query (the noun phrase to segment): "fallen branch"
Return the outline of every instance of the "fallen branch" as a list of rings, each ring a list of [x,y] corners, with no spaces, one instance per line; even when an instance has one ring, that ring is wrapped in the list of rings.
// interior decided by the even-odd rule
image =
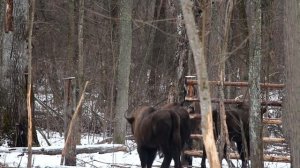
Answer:
[[[111,153],[121,151],[128,152],[128,148],[124,145],[118,144],[100,144],[98,145],[77,145],[76,148],[76,154],[89,153],[100,153],[98,154]],[[51,155],[60,155],[63,149],[63,146],[57,146],[55,147],[32,147],[32,154]],[[26,153],[28,152],[28,148],[26,147],[18,147],[16,148],[10,148],[0,149],[0,153],[11,153],[15,152],[22,153]]]

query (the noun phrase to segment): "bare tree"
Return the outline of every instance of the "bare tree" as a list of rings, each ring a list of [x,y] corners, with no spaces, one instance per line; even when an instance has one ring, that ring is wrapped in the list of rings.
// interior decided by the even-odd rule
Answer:
[[[28,46],[27,40],[28,34],[26,27],[28,22],[29,10],[29,5],[28,1],[13,1],[13,19],[13,31],[6,32],[3,38],[4,42],[3,45],[5,45],[3,49],[3,60],[2,71],[3,79],[2,83],[7,89],[9,104],[6,105],[7,110],[7,114],[4,114],[6,118],[6,126],[12,130],[14,137],[9,137],[13,139],[13,143],[10,145],[17,146],[26,146],[29,144],[27,143],[28,115],[26,105],[26,77],[25,73],[27,72],[28,64],[27,48]],[[37,140],[35,136],[33,142],[37,145]],[[11,133],[7,134],[11,136]]]
[[[68,30],[69,28],[68,35],[68,39],[67,56],[67,61],[65,65],[65,75],[67,75],[67,77],[74,76],[75,76],[75,63],[74,65],[75,57],[75,1],[73,0],[69,0],[68,3],[68,8],[69,6],[68,13]]]
[[[129,91],[129,81],[130,71],[131,59],[132,37],[132,10],[133,0],[119,0],[120,10],[120,46],[118,62],[117,75],[117,92],[115,113],[114,142],[117,143],[121,143],[121,144],[125,143],[126,125],[126,121],[124,117],[124,112],[128,109]]]
[[[300,36],[299,32],[300,28],[300,23],[299,16],[300,12],[299,8],[300,0],[290,0],[288,1],[284,1],[285,5],[284,14],[284,21],[285,19],[284,28],[284,49],[285,53],[286,77],[286,96],[284,102],[283,122],[284,126],[284,130],[285,134],[290,146],[291,152],[291,159],[292,161],[291,166],[295,168],[300,166],[300,148],[299,144],[300,140],[300,133],[299,124],[300,116],[299,109],[298,105],[300,97],[300,71],[299,67],[300,63],[300,49],[299,44]]]
[[[250,61],[249,70],[249,83],[250,87],[249,91],[250,101],[250,113],[249,126],[250,144],[250,148],[245,151],[250,150],[251,156],[251,167],[263,168],[263,152],[262,131],[262,127],[261,100],[260,95],[261,91],[260,86],[261,61],[262,56],[261,51],[261,1],[259,0],[247,0],[246,2],[248,26],[250,36],[249,41],[249,57]],[[245,148],[246,146],[244,142]]]
[[[224,92],[225,92],[224,84],[225,76],[226,62],[228,55],[227,56],[228,51],[228,47],[229,35],[230,25],[232,13],[234,3],[233,0],[229,0],[227,1],[223,1],[221,6],[223,6],[224,13],[223,18],[224,16],[224,26],[222,26],[224,30],[223,31],[223,43],[221,47],[221,52],[219,60],[220,60],[219,71],[219,79],[221,83],[221,85],[219,89],[220,99],[221,100],[219,104],[220,108],[220,122],[221,126],[220,133],[221,141],[219,147],[219,156],[221,163],[224,156],[224,152],[225,143],[229,148],[230,144],[228,134],[228,130],[226,120],[225,106],[224,102],[225,96]],[[229,156],[226,156],[227,161],[229,158]],[[228,154],[229,152],[225,153]]]
[[[79,3],[79,12],[78,31],[78,66],[77,83],[77,87],[79,87],[79,95],[83,94],[82,93],[84,82],[84,50],[83,52],[84,46],[83,47],[84,35],[83,31],[84,23],[84,0],[80,0]],[[78,123],[76,127],[77,131],[77,144],[80,144],[81,142],[81,133],[82,115],[82,110],[83,112],[82,106],[79,110],[78,119]]]
[[[191,1],[181,0],[182,9],[186,28],[190,46],[193,52],[198,82],[198,96],[200,99],[201,114],[202,118],[201,125],[202,127],[203,139],[205,147],[210,164],[211,167],[217,168],[221,167],[220,164],[215,144],[215,140],[213,135],[212,110],[211,104],[210,91],[208,81],[208,77],[207,72],[206,63],[204,55],[204,48],[203,44],[200,40],[196,26],[194,16],[192,10],[193,5]]]
[[[28,32],[28,69],[27,88],[27,101],[28,121],[28,146],[28,158],[27,167],[31,167],[32,165],[32,139],[33,119],[32,109],[34,104],[31,102],[33,102],[32,97],[33,99],[32,84],[32,35],[34,18],[35,8],[35,0],[31,0],[30,3],[30,10]]]

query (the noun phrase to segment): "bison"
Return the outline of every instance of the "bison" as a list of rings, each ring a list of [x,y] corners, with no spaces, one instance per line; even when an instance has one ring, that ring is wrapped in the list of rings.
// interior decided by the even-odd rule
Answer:
[[[247,163],[246,156],[250,155],[249,149],[250,151],[250,147],[249,126],[249,111],[250,109],[248,104],[243,103],[238,105],[231,106],[225,111],[226,117],[226,124],[227,122],[229,140],[234,142],[236,143],[238,152],[242,161],[242,168],[247,167]],[[215,135],[219,135],[219,129],[218,131],[219,126],[218,121],[219,111],[215,110],[213,110],[213,119],[215,130]],[[203,156],[201,164],[201,168],[205,168],[206,167],[205,162],[206,156],[206,152],[204,148],[203,155]],[[261,110],[261,114],[265,113],[266,112],[266,108],[262,108]],[[226,152],[227,147],[225,145],[224,150],[224,155],[226,155],[227,150]]]
[[[161,109],[170,110],[172,110],[179,114],[180,120],[180,128],[181,144],[182,150],[185,148],[191,148],[191,137],[190,139],[191,131],[191,120],[189,116],[190,111],[194,110],[189,108],[188,109],[184,108],[181,104],[177,103],[170,103],[161,107]],[[192,158],[186,155],[182,154],[182,157],[186,157],[184,159],[187,163],[188,165],[192,165]]]
[[[180,115],[176,112],[170,109],[156,109],[152,107],[148,106],[143,106],[134,111],[132,114],[126,114],[125,117],[130,124],[135,140],[137,144],[137,149],[141,163],[141,168],[150,168],[152,165],[158,150],[162,151],[164,158],[162,163],[161,168],[169,168],[171,160],[173,159],[175,164],[175,168],[181,168],[180,155],[182,142],[181,144],[180,127]]]

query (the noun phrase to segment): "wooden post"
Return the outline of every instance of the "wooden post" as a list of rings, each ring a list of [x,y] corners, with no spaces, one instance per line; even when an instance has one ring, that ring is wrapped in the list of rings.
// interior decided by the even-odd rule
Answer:
[[[74,85],[74,81],[71,79],[75,79],[74,77],[70,77],[68,78],[64,78],[64,136],[65,142],[66,142],[68,134],[69,128],[73,113],[74,113],[73,107],[76,102],[74,102],[73,97],[74,96],[73,93],[75,88]],[[76,138],[74,133],[71,133],[69,139],[70,137],[70,143],[64,144],[69,146],[66,148],[70,149],[65,152],[65,165],[70,166],[76,166]]]

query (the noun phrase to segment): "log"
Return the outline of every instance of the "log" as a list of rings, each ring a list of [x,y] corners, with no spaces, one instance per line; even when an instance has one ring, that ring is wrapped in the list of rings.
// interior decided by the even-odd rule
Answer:
[[[291,160],[290,156],[284,156],[268,155],[264,155],[264,161],[273,162],[283,162],[287,163],[291,162]],[[185,149],[184,154],[196,157],[202,157],[203,155],[203,151],[201,150],[186,150]],[[235,153],[229,153],[229,158],[232,159],[238,159],[240,158],[238,153],[234,152]]]
[[[106,143],[111,144],[113,141],[113,137],[109,137],[97,143],[98,144],[105,144]],[[133,135],[127,135],[126,137],[125,135],[125,140],[135,140]]]
[[[98,145],[77,145],[76,148],[76,154],[87,153],[99,153],[99,154],[116,152],[121,151],[128,152],[128,150],[126,146],[125,145],[115,144],[102,144]],[[62,153],[63,147],[64,146],[58,146],[54,147],[32,147],[32,154],[52,155],[59,155]],[[27,153],[28,151],[27,147],[18,147],[14,148],[10,148],[0,149],[0,153],[9,153],[16,152],[23,153]]]
[[[290,156],[282,156],[268,155],[264,155],[264,159],[265,161],[274,162],[283,162],[287,163],[291,162],[291,160]]]
[[[203,151],[201,150],[185,150],[184,153],[185,154],[190,156],[199,157],[203,157]],[[236,153],[229,153],[229,158],[232,159],[239,159],[239,154],[235,152]]]
[[[260,83],[261,88],[265,88],[280,89],[284,88],[286,86],[283,84],[265,83]],[[224,86],[230,86],[243,87],[247,87],[249,86],[248,82],[224,82]],[[187,85],[197,85],[197,80],[193,79],[187,79],[186,82]],[[215,85],[219,85],[218,86],[222,83],[219,81],[209,81],[209,84]]]
[[[279,125],[282,124],[282,120],[279,118],[264,118],[263,121],[264,124],[268,124],[271,125],[275,124]]]

